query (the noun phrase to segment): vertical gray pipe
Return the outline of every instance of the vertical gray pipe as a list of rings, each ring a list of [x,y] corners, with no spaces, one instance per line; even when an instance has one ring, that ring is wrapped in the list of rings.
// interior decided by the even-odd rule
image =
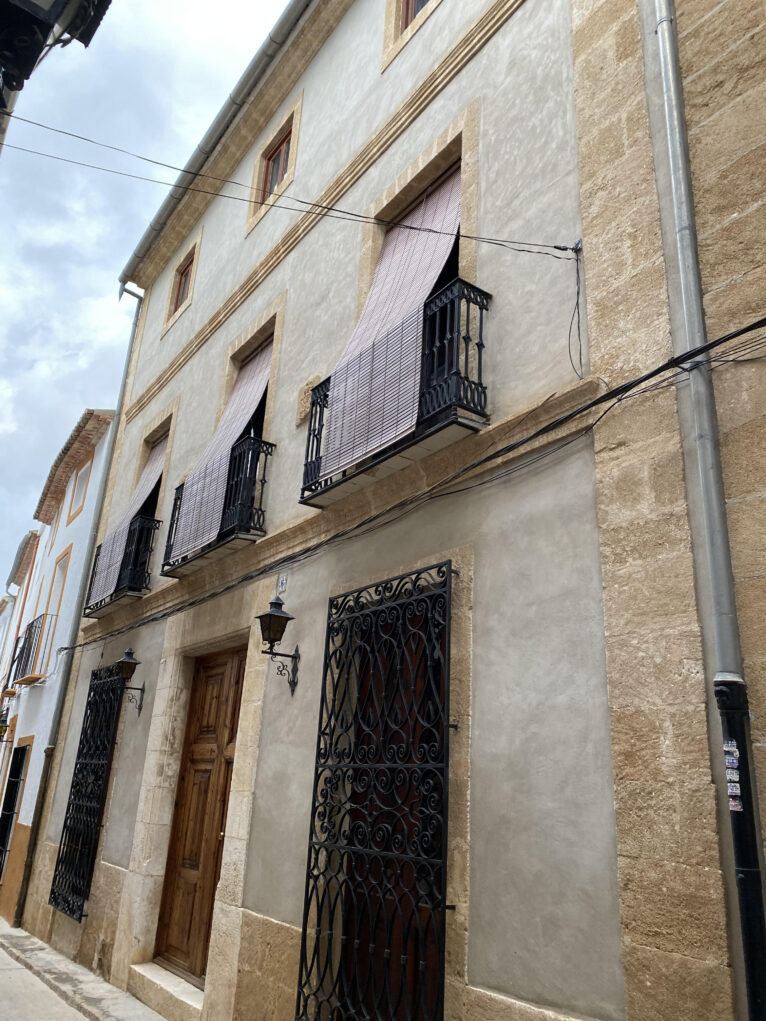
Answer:
[[[102,474],[100,479],[85,559],[75,604],[75,613],[67,642],[67,647],[61,669],[57,699],[45,752],[44,767],[36,799],[24,868],[15,910],[13,925],[18,928],[22,922],[40,828],[43,806],[48,786],[53,751],[57,742],[62,712],[74,655],[74,649],[82,622],[82,612],[85,602],[104,498],[125,396],[126,382],[135,341],[143,299],[141,295],[122,287],[120,291],[120,297],[124,291],[137,299],[114,418],[108,437]]]
[[[729,690],[736,701],[747,705],[728,531],[714,392],[708,357],[699,360],[689,372],[689,397],[694,435],[683,437],[697,458],[701,528],[693,530],[693,538],[704,548],[705,576],[697,581],[705,586],[709,612],[702,614],[717,695]],[[682,331],[673,331],[674,350],[677,355],[705,343],[706,338],[690,165],[674,5],[672,0],[656,0],[657,33],[667,148]],[[754,1021],[766,1019],[766,945],[758,825],[741,827],[739,815],[730,810],[736,880],[749,1018]],[[733,799],[748,816],[748,822],[758,823],[747,736],[745,729],[740,764],[743,797]],[[721,709],[726,736],[731,723]],[[720,798],[731,807],[725,786]],[[723,756],[723,747],[713,752]],[[686,428],[682,415],[682,432]]]

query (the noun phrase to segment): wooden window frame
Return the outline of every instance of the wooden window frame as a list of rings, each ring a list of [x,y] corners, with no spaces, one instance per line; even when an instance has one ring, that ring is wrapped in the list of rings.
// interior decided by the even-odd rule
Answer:
[[[171,315],[174,315],[178,310],[186,301],[189,296],[194,260],[194,252],[191,252],[180,268],[176,271],[174,285],[174,293],[171,305]]]
[[[66,525],[68,526],[82,511],[86,503],[94,455],[92,451],[87,459],[73,474],[73,479]],[[87,475],[81,501],[78,507],[73,506],[78,483],[81,475],[87,468]]]
[[[251,185],[250,201],[248,205],[248,220],[245,235],[247,235],[291,184],[295,173],[303,96],[302,91],[291,108],[284,113],[278,121],[273,122],[271,129],[266,136],[267,142],[261,149],[255,160]],[[281,174],[272,191],[268,191],[269,172],[277,156],[283,159],[285,146],[289,139],[288,154],[281,168]]]
[[[264,158],[264,167],[261,185],[261,205],[277,191],[287,173],[292,136],[292,119],[287,130]],[[278,162],[278,175],[273,187],[270,187],[271,170]],[[285,155],[285,148],[288,149]]]
[[[386,8],[383,53],[381,72],[383,72],[436,9],[443,0],[428,0],[416,13],[415,8],[415,0],[386,0]]]
[[[426,0],[418,10],[415,9],[418,0],[402,0],[401,13],[401,32],[405,31],[415,19],[425,8],[430,0]]]
[[[164,325],[162,331],[162,337],[168,331],[192,303],[197,270],[199,262],[201,235],[201,228],[195,238],[182,250],[182,254],[177,260],[174,267],[170,287],[168,293]],[[184,288],[184,281],[186,281],[185,294],[181,292]]]

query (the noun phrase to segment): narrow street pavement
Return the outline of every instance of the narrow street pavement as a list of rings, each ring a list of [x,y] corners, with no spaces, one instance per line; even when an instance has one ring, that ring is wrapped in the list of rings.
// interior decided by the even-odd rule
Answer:
[[[74,962],[23,930],[12,928],[0,919],[0,1021],[81,1021],[84,1017],[92,1021],[163,1021],[158,1014],[126,992],[117,988],[89,970]]]
[[[40,979],[20,963],[15,962],[5,951],[0,950],[0,1021],[63,1021],[82,1021],[83,1015],[67,1004]]]

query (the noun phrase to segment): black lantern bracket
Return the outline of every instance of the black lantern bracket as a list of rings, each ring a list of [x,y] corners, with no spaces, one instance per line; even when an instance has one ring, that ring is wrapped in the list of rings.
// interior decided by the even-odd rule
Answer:
[[[273,647],[263,650],[263,653],[269,655],[271,659],[276,665],[276,674],[286,679],[290,689],[291,697],[293,696],[298,682],[298,666],[300,659],[299,647],[296,645],[294,652],[290,654],[275,651]],[[288,667],[287,663],[279,662],[279,659],[285,659],[290,660],[292,665]]]
[[[129,648],[121,659],[116,664],[119,669],[124,682],[127,682],[131,680],[137,666],[140,665],[140,661],[135,659],[132,648]],[[125,683],[123,687],[123,692],[129,692],[127,701],[136,706],[138,716],[140,717],[143,706],[145,691],[145,682],[139,687],[130,685]]]

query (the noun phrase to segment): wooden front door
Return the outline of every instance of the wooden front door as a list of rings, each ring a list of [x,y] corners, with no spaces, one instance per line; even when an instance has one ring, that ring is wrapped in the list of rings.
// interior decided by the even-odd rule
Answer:
[[[158,931],[156,953],[194,976],[201,977],[205,974],[215,891],[220,873],[223,840],[246,655],[246,648],[201,657],[196,663],[175,805]]]

